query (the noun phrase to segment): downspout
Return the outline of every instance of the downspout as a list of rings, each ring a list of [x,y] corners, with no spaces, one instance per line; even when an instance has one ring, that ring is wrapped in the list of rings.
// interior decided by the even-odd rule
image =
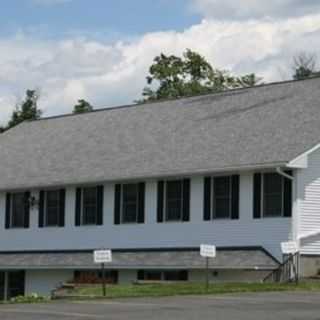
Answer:
[[[292,240],[296,241],[298,242],[298,246],[300,249],[300,242],[298,238],[299,233],[298,232],[298,217],[297,206],[296,201],[293,202],[292,211],[292,227],[291,231],[292,235]],[[292,200],[297,198],[297,187],[295,182],[294,184],[295,179],[294,176],[292,176],[285,172],[283,170],[281,167],[277,167],[276,170],[277,173],[282,176],[292,181],[292,191],[293,195]]]
[[[300,253],[301,239],[299,238],[298,225],[298,219],[297,204],[295,204],[295,207],[292,207],[293,212],[292,213],[293,218],[292,221],[292,237],[296,242],[298,247],[297,258],[297,268],[298,280],[300,277],[301,268],[300,263]],[[276,172],[280,175],[294,182],[295,180],[294,176],[292,176],[283,171],[281,167],[276,167]],[[293,187],[292,189],[294,197],[296,203],[297,193],[297,187],[296,183],[292,183]],[[296,219],[296,222],[294,222],[294,219]]]
[[[285,177],[286,178],[290,179],[292,182],[294,179],[294,177],[288,174],[281,169],[281,167],[277,167],[276,170],[277,173]]]

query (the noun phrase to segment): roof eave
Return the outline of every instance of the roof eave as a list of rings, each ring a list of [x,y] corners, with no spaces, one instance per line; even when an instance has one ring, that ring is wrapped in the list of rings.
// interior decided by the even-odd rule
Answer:
[[[266,170],[274,169],[278,167],[285,167],[289,166],[289,163],[285,161],[276,162],[257,164],[239,165],[217,168],[191,169],[187,171],[181,171],[177,170],[169,171],[160,171],[155,174],[148,174],[133,176],[114,178],[103,178],[105,177],[90,179],[81,179],[77,181],[57,181],[51,184],[34,184],[24,185],[0,186],[0,192],[10,191],[14,191],[30,189],[34,189],[58,187],[62,187],[82,185],[88,185],[106,183],[111,183],[131,181],[163,179],[167,178],[180,177],[190,177],[202,175],[212,175],[224,173],[233,173],[249,171]]]

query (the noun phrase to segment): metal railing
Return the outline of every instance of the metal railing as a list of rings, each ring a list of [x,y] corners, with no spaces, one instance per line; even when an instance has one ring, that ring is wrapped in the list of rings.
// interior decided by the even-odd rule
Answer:
[[[277,269],[271,271],[263,280],[263,282],[273,282],[282,283],[291,282],[295,282],[297,283],[299,279],[299,253],[295,253],[290,255],[285,259],[283,263],[281,263]]]

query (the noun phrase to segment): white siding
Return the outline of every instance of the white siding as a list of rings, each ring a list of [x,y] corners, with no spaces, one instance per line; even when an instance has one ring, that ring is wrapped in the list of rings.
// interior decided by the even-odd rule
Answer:
[[[297,178],[298,180],[298,192],[300,216],[298,223],[298,234],[301,235],[309,234],[316,231],[320,231],[320,151],[318,150],[308,155],[308,168],[306,169],[298,170]],[[320,235],[306,238],[301,241],[302,250],[300,251],[304,254],[320,254]]]
[[[152,248],[183,247],[196,247],[203,243],[211,243],[221,247],[240,246],[263,246],[273,254],[280,258],[280,242],[288,240],[291,228],[291,218],[271,218],[254,220],[252,216],[252,189],[253,177],[252,173],[243,173],[240,178],[240,220],[203,221],[203,177],[192,177],[191,182],[191,194],[190,213],[191,221],[182,223],[157,223],[157,181],[147,181],[146,186],[146,223],[137,225],[114,225],[114,184],[105,184],[104,211],[104,226],[89,226],[76,227],[74,222],[75,206],[75,187],[68,187],[66,191],[66,226],[62,228],[38,228],[38,209],[32,210],[31,215],[30,229],[4,230],[5,204],[5,193],[0,194],[0,251],[25,250],[61,250],[90,249],[102,247],[115,248]]]

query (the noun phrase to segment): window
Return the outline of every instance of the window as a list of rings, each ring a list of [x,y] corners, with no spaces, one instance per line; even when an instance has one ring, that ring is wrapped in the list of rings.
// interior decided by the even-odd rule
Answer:
[[[83,188],[82,191],[82,200],[83,198],[82,205],[82,225],[95,225],[97,222],[97,188],[95,187],[89,187],[87,188]]]
[[[185,178],[187,179],[162,181],[158,181],[157,192],[157,222],[161,223],[165,221],[172,222],[179,222],[177,221],[185,222],[190,221],[190,179]]]
[[[188,279],[188,271],[186,270],[167,270],[163,271],[159,270],[138,270],[137,275],[137,279],[141,281],[187,281]]]
[[[183,189],[183,184],[181,180],[177,180],[179,181],[167,181],[166,184],[166,199],[165,203],[166,221],[178,221],[182,220],[183,195],[182,193]]]
[[[4,271],[0,271],[0,301],[3,301],[5,298],[5,273]]]
[[[77,270],[75,271],[74,272],[74,277],[73,281],[78,284],[98,284],[103,282],[102,270]],[[105,275],[106,283],[112,284],[116,284],[118,281],[118,271],[116,270],[105,270]]]
[[[262,200],[263,202],[263,217],[275,217],[283,215],[283,205],[284,177],[283,177],[277,173],[264,173],[263,176],[263,188],[262,186],[263,194]]]
[[[164,280],[167,281],[187,281],[188,279],[188,272],[185,270],[175,270],[173,271],[165,271],[164,274]]]
[[[123,184],[122,187],[122,223],[137,223],[138,219],[138,192],[139,192],[138,188],[138,184]]]
[[[8,272],[8,278],[7,283],[8,281],[7,295],[7,299],[9,300],[14,297],[20,296],[25,294],[25,271],[10,271],[12,272]]]
[[[222,177],[216,177],[212,179],[213,181],[213,218],[218,219],[229,219],[231,216],[231,177],[229,176],[226,176]]]
[[[212,219],[230,219],[235,220],[239,219],[239,187],[240,179],[239,175],[233,175],[229,176],[204,177],[204,197],[203,216],[204,220],[208,221]]]
[[[46,210],[46,218],[45,222],[46,226],[57,226],[59,225],[60,205],[60,194],[59,190],[52,190],[46,192],[45,206]]]
[[[278,217],[292,217],[292,181],[288,178],[274,172],[269,172],[267,173],[255,173],[253,181],[253,217],[254,219]],[[292,171],[286,171],[287,175],[292,176]]]
[[[86,225],[103,225],[103,190],[104,190],[103,186],[96,186],[94,187],[85,187],[76,189],[76,195],[75,218],[75,226]]]
[[[21,193],[13,193],[11,196],[11,228],[24,228],[25,226],[25,219],[27,219],[26,214],[26,201],[28,201],[24,192],[19,192]]]
[[[46,227],[64,227],[65,221],[65,189],[56,189],[54,190],[46,190],[48,191],[41,190],[39,194],[39,228]]]

